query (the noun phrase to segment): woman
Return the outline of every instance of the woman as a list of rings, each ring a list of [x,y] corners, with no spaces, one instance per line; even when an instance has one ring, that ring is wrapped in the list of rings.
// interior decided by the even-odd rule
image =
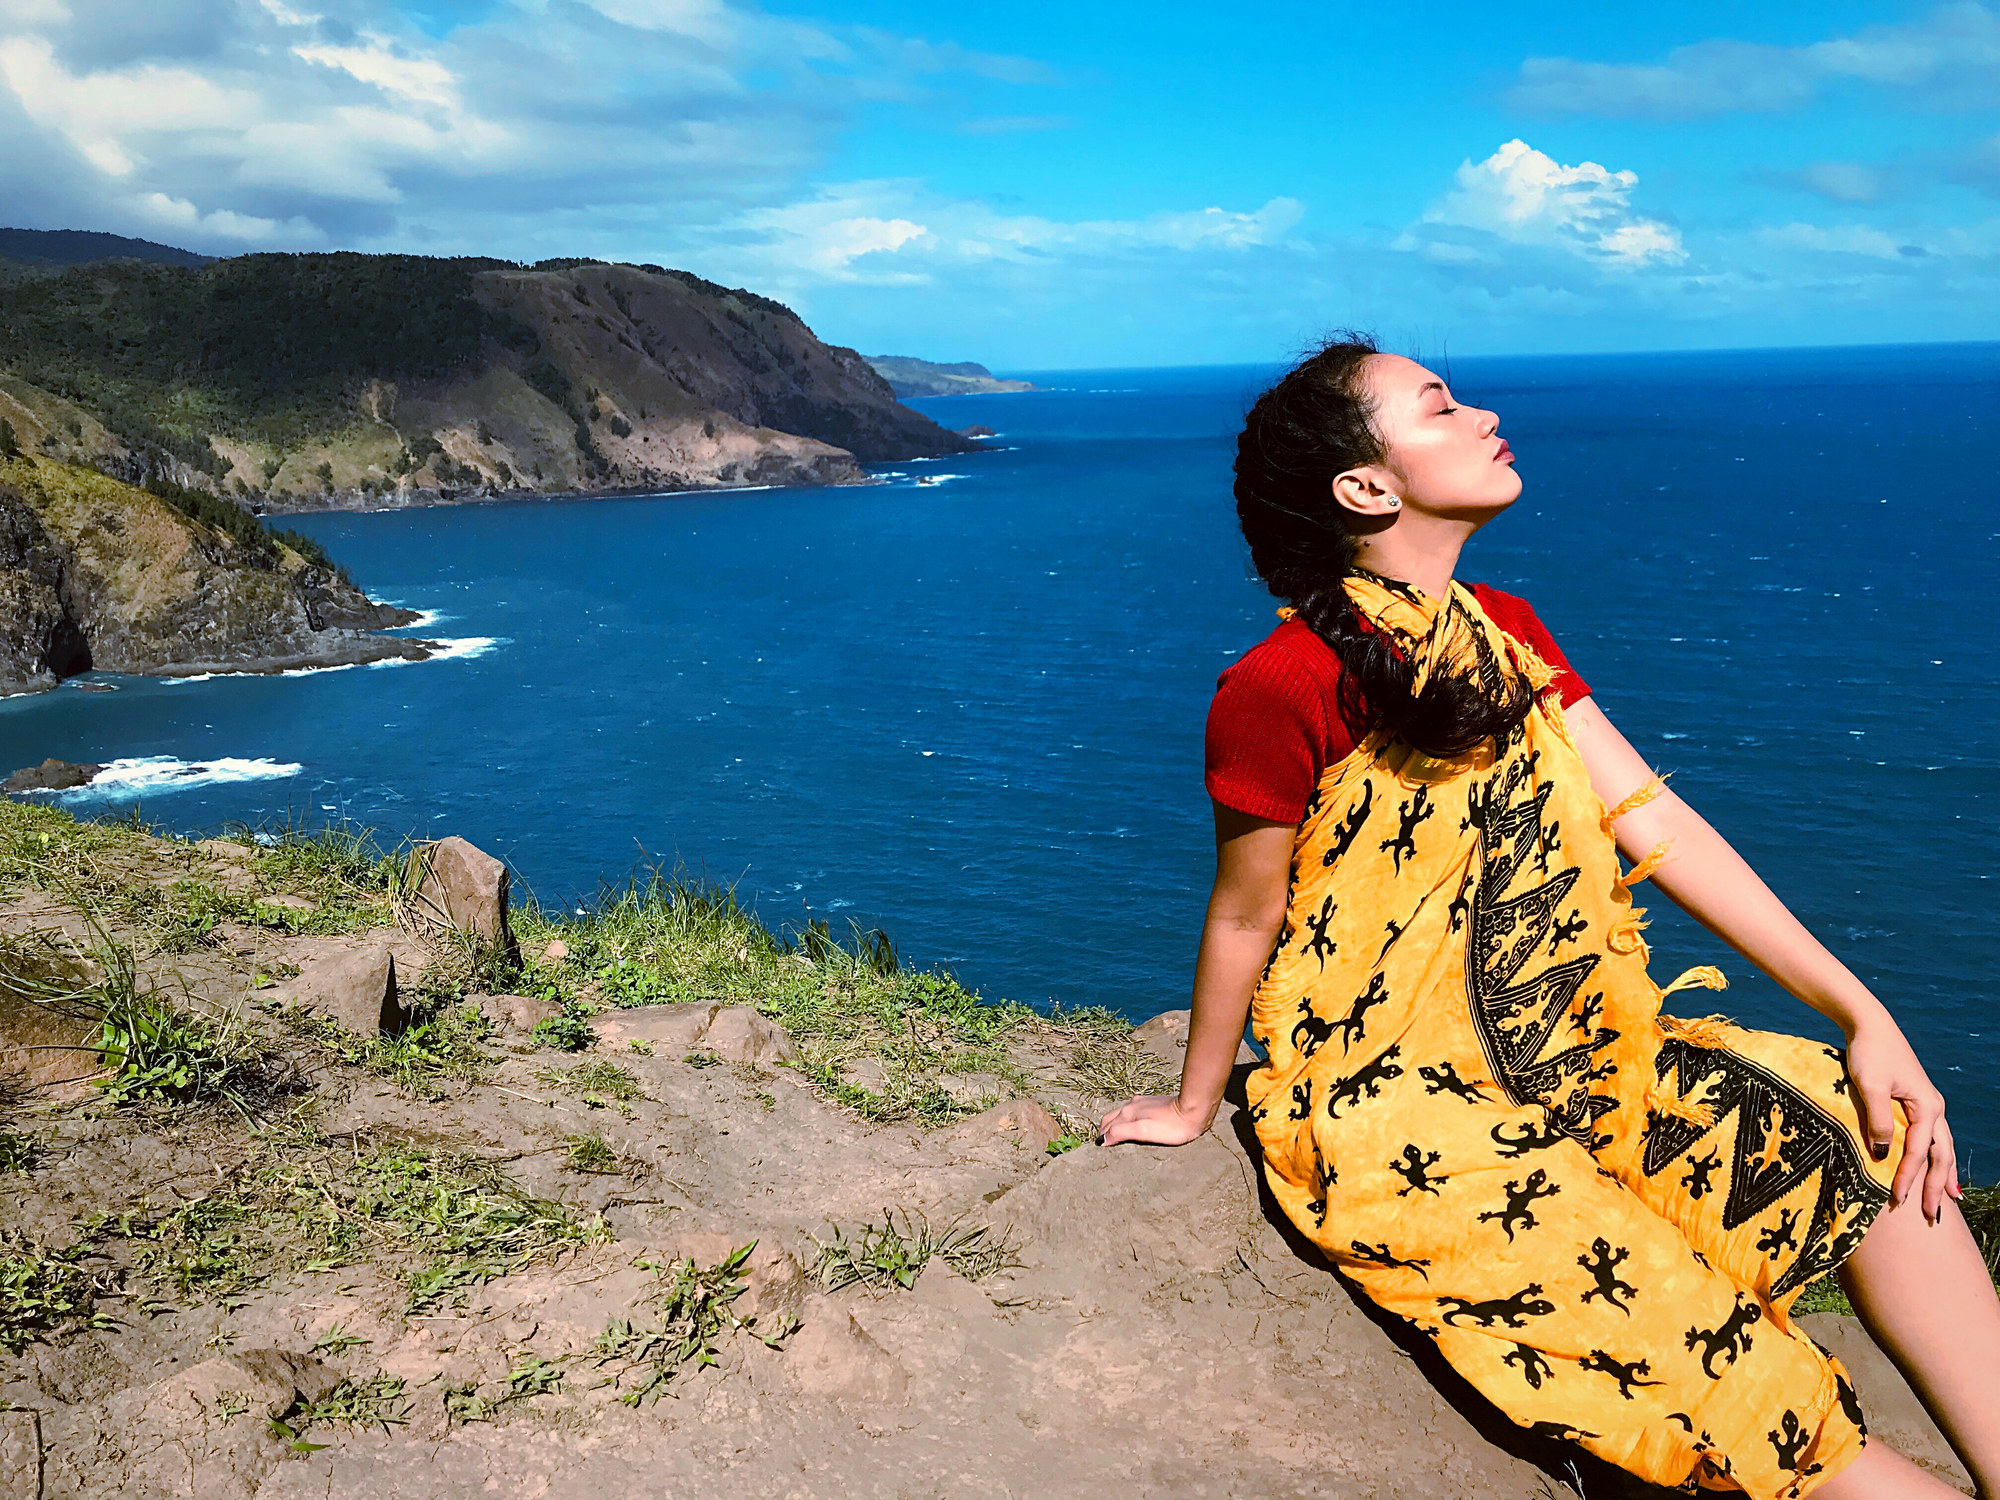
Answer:
[[[1520,1425],[1571,1440],[1653,1483],[1742,1490],[1755,1497],[1943,1497],[1955,1492],[1865,1433],[1847,1377],[1786,1315],[1802,1286],[1835,1267],[1871,1333],[1903,1370],[1988,1497],[2000,1495],[2000,1304],[1955,1199],[1958,1170],[1941,1098],[1883,1005],[1796,920],[1723,839],[1656,776],[1600,710],[1522,601],[1452,581],[1461,545],[1521,492],[1495,413],[1454,403],[1446,384],[1422,366],[1347,337],[1322,348],[1258,399],[1240,439],[1234,493],[1254,564],[1289,618],[1220,679],[1208,730],[1218,867],[1196,967],[1191,1028],[1179,1095],[1136,1098],[1103,1117],[1103,1142],[1185,1143],[1210,1127],[1246,1023],[1269,1054],[1246,1085],[1269,1188],[1286,1213],[1374,1302],[1415,1322],[1457,1370]],[[1724,981],[1710,968],[1656,986],[1629,889],[1646,877],[1847,1036],[1847,1049],[1659,1012],[1666,992]]]

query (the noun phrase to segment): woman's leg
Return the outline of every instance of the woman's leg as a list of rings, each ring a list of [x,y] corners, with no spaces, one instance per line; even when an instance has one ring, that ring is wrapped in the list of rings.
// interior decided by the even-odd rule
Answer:
[[[1959,1491],[1939,1480],[1880,1441],[1870,1441],[1852,1462],[1812,1491],[1812,1500],[1964,1500]]]
[[[2000,1301],[1977,1246],[1955,1203],[1946,1198],[1940,1223],[1931,1225],[1922,1218],[1920,1193],[1912,1192],[1900,1207],[1881,1211],[1839,1272],[1841,1282],[1871,1336],[1900,1369],[1975,1480],[1980,1496],[2000,1500]]]

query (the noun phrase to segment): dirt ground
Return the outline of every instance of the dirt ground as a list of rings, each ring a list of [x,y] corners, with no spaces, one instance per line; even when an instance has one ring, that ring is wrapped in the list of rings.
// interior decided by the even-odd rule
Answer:
[[[485,1039],[486,1066],[415,1086],[284,1020],[271,978],[334,941],[387,940],[410,975],[431,956],[394,928],[335,939],[225,924],[187,951],[148,958],[150,974],[200,1013],[236,1019],[266,1050],[267,1087],[249,1112],[223,1104],[112,1106],[87,1088],[14,1101],[9,1123],[32,1157],[0,1180],[6,1244],[66,1249],[94,1290],[0,1357],[0,1498],[189,1496],[209,1500],[441,1500],[465,1496],[760,1500],[782,1497],[1344,1497],[1503,1500],[1645,1494],[1580,1451],[1530,1439],[1471,1394],[1418,1339],[1356,1300],[1261,1196],[1247,1123],[1233,1107],[1193,1146],[1049,1149],[1055,1123],[1110,1105],[1041,1055],[1016,1059],[1052,1113],[998,1109],[937,1126],[871,1121],[792,1066],[728,1060],[675,1040],[684,1012],[620,1011],[589,1052],[561,1053],[505,1027]],[[1964,1477],[1900,1380],[1851,1320],[1819,1314],[1807,1324],[1851,1366],[1876,1433],[1955,1482]],[[0,932],[84,930],[62,900],[28,890],[0,912]],[[172,847],[127,880],[181,878],[192,858]],[[936,1253],[905,1263],[923,1229]]]

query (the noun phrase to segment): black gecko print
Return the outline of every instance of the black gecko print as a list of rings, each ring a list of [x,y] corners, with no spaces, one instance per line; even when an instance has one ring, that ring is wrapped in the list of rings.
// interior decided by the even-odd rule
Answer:
[[[1600,1436],[1601,1434],[1556,1421],[1540,1420],[1531,1424],[1527,1429],[1531,1435],[1561,1441],[1572,1441]]]
[[[1454,933],[1460,931],[1470,910],[1468,895],[1474,880],[1474,874],[1469,868],[1462,880],[1456,896],[1447,909],[1450,920],[1450,930]]]
[[[1823,1465],[1817,1462],[1801,1467],[1806,1451],[1814,1442],[1814,1434],[1806,1429],[1795,1411],[1787,1409],[1778,1428],[1767,1432],[1767,1438],[1773,1446],[1778,1466],[1794,1475],[1794,1482],[1787,1494],[1797,1494],[1801,1481],[1822,1471]]]
[[[1855,1389],[1844,1376],[1836,1372],[1837,1395],[1843,1413],[1865,1438],[1868,1428]]]
[[[1439,1160],[1439,1152],[1422,1153],[1416,1144],[1405,1145],[1401,1159],[1388,1162],[1389,1169],[1403,1177],[1408,1185],[1397,1191],[1397,1196],[1404,1196],[1413,1191],[1421,1191],[1436,1196],[1440,1190],[1433,1184],[1445,1179],[1429,1175],[1427,1169]]]
[[[1426,1081],[1425,1094],[1432,1095],[1448,1092],[1470,1103],[1484,1103],[1486,1099],[1482,1083],[1462,1080],[1457,1073],[1453,1061],[1446,1059],[1434,1067],[1426,1066],[1418,1068],[1419,1076]]]
[[[1337,1184],[1337,1174],[1315,1150],[1315,1185],[1316,1197],[1307,1203],[1307,1207],[1315,1216],[1316,1227],[1323,1227],[1326,1217],[1328,1196],[1330,1187]]]
[[[1593,1037],[1597,1035],[1597,1022],[1604,1007],[1604,993],[1596,992],[1586,997],[1570,1021],[1571,1029]]]
[[[1379,1096],[1381,1083],[1402,1076],[1403,1070],[1394,1060],[1401,1054],[1400,1044],[1391,1044],[1380,1057],[1366,1064],[1348,1077],[1337,1081],[1327,1092],[1325,1106],[1327,1116],[1332,1119],[1340,1118],[1339,1105],[1357,1105],[1364,1096],[1371,1099]]]
[[[1845,1097],[1848,1091],[1849,1076],[1846,1070],[1846,1056],[1843,1051],[1829,1046],[1822,1049],[1826,1055],[1841,1066],[1841,1073],[1834,1083],[1833,1088],[1836,1094]]]
[[[1396,873],[1400,873],[1401,859],[1407,855],[1413,857],[1415,853],[1414,833],[1418,825],[1427,820],[1436,812],[1436,806],[1430,802],[1428,787],[1420,784],[1412,797],[1399,804],[1400,827],[1396,835],[1381,842],[1379,846],[1382,851],[1391,853]]]
[[[1385,1244],[1369,1245],[1357,1240],[1351,1243],[1351,1250],[1355,1258],[1371,1264],[1389,1268],[1414,1269],[1423,1279],[1428,1280],[1427,1269],[1433,1262],[1427,1258],[1406,1259],[1395,1256]]]
[[[1755,1245],[1756,1249],[1775,1260],[1784,1251],[1798,1249],[1795,1230],[1801,1211],[1787,1208],[1780,1211],[1780,1222],[1774,1226],[1768,1226],[1761,1231]]]
[[[1378,954],[1376,962],[1379,964],[1406,929],[1407,924],[1398,924],[1392,918],[1385,923],[1386,938]]]
[[[1549,956],[1554,957],[1563,942],[1578,942],[1589,924],[1579,911],[1572,911],[1569,917],[1558,920],[1550,930]]]
[[[1336,1023],[1320,1019],[1314,1011],[1312,996],[1301,996],[1298,1007],[1301,1017],[1293,1029],[1291,1040],[1293,1048],[1309,1057],[1332,1034]]]
[[[1309,1077],[1292,1085],[1291,1093],[1293,1105],[1287,1116],[1288,1120],[1299,1121],[1309,1118],[1311,1111],[1311,1099],[1312,1079]]]
[[[1323,899],[1322,907],[1317,914],[1307,914],[1306,921],[1312,932],[1312,936],[1300,950],[1302,954],[1311,953],[1318,959],[1321,969],[1325,967],[1326,959],[1337,951],[1337,945],[1329,934],[1330,924],[1338,908],[1330,895]]]
[[[1560,1185],[1548,1182],[1546,1170],[1538,1168],[1529,1174],[1525,1182],[1509,1181],[1506,1185],[1507,1203],[1503,1209],[1480,1213],[1476,1216],[1480,1221],[1498,1220],[1511,1242],[1514,1238],[1514,1229],[1517,1224],[1524,1230],[1536,1228],[1538,1223],[1530,1206],[1537,1200],[1554,1196],[1561,1191]]]
[[[1477,1300],[1448,1296],[1439,1299],[1439,1308],[1453,1303],[1451,1310],[1443,1313],[1442,1322],[1455,1325],[1461,1319],[1469,1319],[1482,1327],[1502,1326],[1517,1329],[1525,1327],[1525,1318],[1545,1316],[1555,1311],[1555,1304],[1545,1299],[1541,1283],[1531,1282],[1521,1290],[1504,1298]]]
[[[1688,1159],[1689,1172],[1681,1178],[1681,1184],[1688,1189],[1690,1198],[1697,1201],[1715,1189],[1712,1180],[1714,1171],[1722,1165],[1722,1158],[1712,1150],[1698,1160],[1691,1155]]]
[[[1361,800],[1349,809],[1336,829],[1332,841],[1323,857],[1323,867],[1331,867],[1351,846],[1369,815],[1372,806],[1373,784],[1365,781]]]
[[[1578,1264],[1591,1273],[1596,1283],[1594,1287],[1583,1292],[1580,1301],[1587,1302],[1600,1295],[1606,1303],[1629,1315],[1629,1305],[1619,1299],[1636,1297],[1637,1288],[1618,1277],[1615,1269],[1629,1257],[1629,1248],[1621,1246],[1614,1250],[1606,1239],[1600,1236],[1593,1240],[1590,1254],[1578,1257]]]
[[[1701,1347],[1704,1372],[1712,1379],[1720,1379],[1722,1372],[1715,1368],[1716,1358],[1726,1356],[1725,1365],[1733,1365],[1740,1354],[1752,1346],[1749,1329],[1761,1319],[1761,1307],[1756,1300],[1738,1291],[1734,1311],[1714,1329],[1690,1328],[1686,1336],[1686,1348],[1691,1351]]]
[[[1513,1346],[1513,1351],[1503,1357],[1502,1364],[1519,1367],[1525,1380],[1530,1387],[1539,1390],[1545,1381],[1553,1378],[1553,1370],[1541,1352],[1531,1346],[1517,1342]]]
[[[1650,1371],[1649,1361],[1642,1359],[1629,1363],[1623,1363],[1604,1350],[1593,1349],[1586,1358],[1578,1362],[1579,1369],[1607,1374],[1618,1383],[1620,1396],[1629,1401],[1634,1399],[1633,1387],[1662,1385],[1664,1381],[1643,1379]]]
[[[1559,835],[1560,821],[1551,820],[1544,831],[1536,857],[1536,863],[1539,870],[1545,876],[1548,872],[1550,855],[1563,847]]]
[[[1356,998],[1347,1015],[1331,1023],[1331,1028],[1341,1031],[1344,1055],[1349,1049],[1352,1042],[1366,1039],[1364,1019],[1368,1011],[1389,1002],[1385,977],[1379,973],[1371,974],[1366,991]]]
[[[1551,1148],[1571,1139],[1550,1117],[1545,1116],[1543,1128],[1538,1129],[1532,1121],[1522,1123],[1520,1135],[1511,1136],[1505,1133],[1507,1128],[1504,1123],[1493,1127],[1489,1134],[1499,1148],[1499,1155],[1510,1159],[1523,1157],[1535,1150]]]

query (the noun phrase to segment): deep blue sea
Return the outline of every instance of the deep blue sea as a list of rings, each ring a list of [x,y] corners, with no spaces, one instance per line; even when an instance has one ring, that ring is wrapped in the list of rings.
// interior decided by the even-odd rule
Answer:
[[[1276,623],[1234,526],[1228,467],[1242,411],[1270,370],[1205,368],[1026,373],[1044,392],[915,402],[953,428],[984,422],[1001,434],[984,455],[888,467],[875,487],[487,504],[413,512],[295,518],[376,594],[436,614],[422,632],[462,643],[450,660],[276,678],[114,679],[117,693],[58,692],[0,703],[0,770],[56,757],[124,762],[118,791],[70,800],[178,827],[343,817],[395,836],[458,833],[507,858],[541,901],[574,902],[652,862],[732,883],[775,925],[815,916],[887,929],[908,961],[949,967],[988,996],[1109,1006],[1136,1018],[1185,1004],[1213,855],[1201,740],[1214,675]],[[1610,715],[1895,1011],[1942,1089],[1974,1177],[2000,1180],[2000,903],[1996,903],[2000,345],[1454,360],[1454,393],[1499,412],[1527,489],[1467,550],[1461,574],[1529,597]],[[1717,961],[1735,984],[1711,1001],[1752,1025],[1834,1033],[1653,892],[1655,970]]]

